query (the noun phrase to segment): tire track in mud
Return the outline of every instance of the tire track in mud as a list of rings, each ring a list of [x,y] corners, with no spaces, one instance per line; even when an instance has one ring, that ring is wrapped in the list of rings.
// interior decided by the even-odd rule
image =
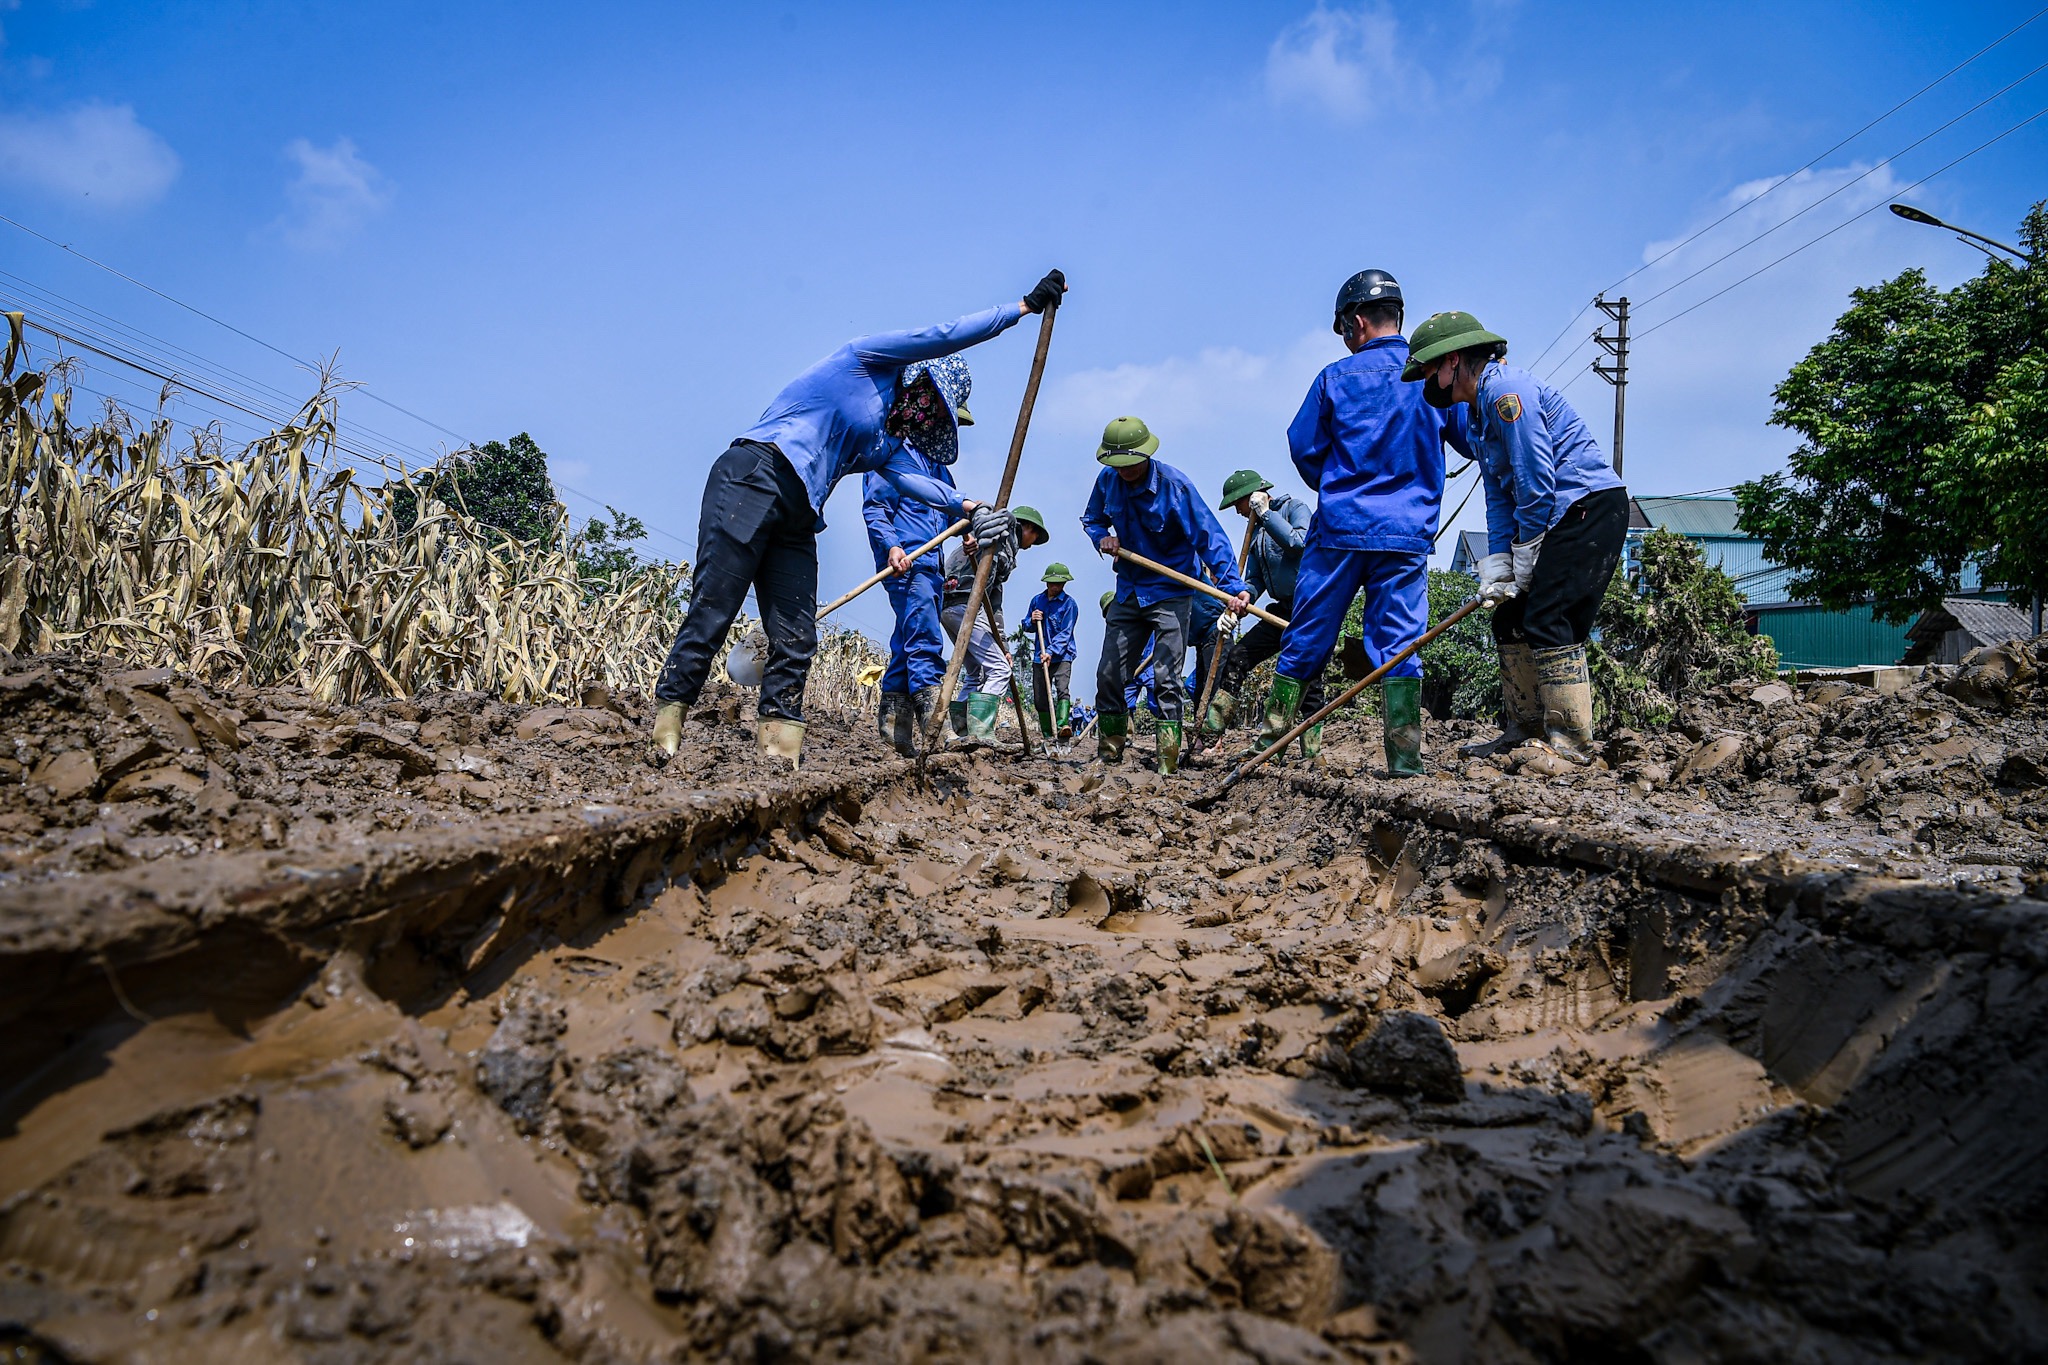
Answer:
[[[972,753],[936,762],[928,791],[904,790],[881,765],[766,801],[725,796],[717,835],[629,822],[592,836],[594,852],[495,865],[505,881],[449,902],[457,877],[365,879],[291,920],[318,978],[286,1001],[122,1023],[79,1046],[0,1140],[10,1199],[0,1217],[1,1306],[18,1343],[67,1358],[494,1359],[1488,1360],[2009,1358],[2041,1335],[2044,942],[2039,903],[1483,808],[1451,795],[1313,776],[1253,785],[1199,825],[1154,774],[1030,766]],[[534,909],[478,939],[507,883]],[[410,884],[413,922],[376,898]],[[195,914],[197,944],[230,928]]]

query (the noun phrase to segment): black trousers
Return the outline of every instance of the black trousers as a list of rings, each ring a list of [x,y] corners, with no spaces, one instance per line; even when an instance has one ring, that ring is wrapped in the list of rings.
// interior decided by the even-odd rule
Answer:
[[[1281,629],[1260,618],[1253,618],[1253,623],[1232,645],[1219,674],[1217,688],[1242,700],[1243,687],[1248,674],[1262,663],[1277,656],[1282,647],[1283,633]],[[1322,674],[1319,670],[1314,677],[1303,680],[1304,685],[1301,714],[1307,715],[1320,708],[1324,700]],[[1291,601],[1276,599],[1268,606],[1274,615],[1292,620],[1293,608]]]
[[[658,702],[695,702],[750,586],[755,592],[769,646],[758,706],[759,717],[801,721],[804,686],[816,646],[817,516],[804,485],[785,457],[774,445],[735,441],[713,464],[704,489],[690,603],[654,691]]]
[[[1492,612],[1492,630],[1498,644],[1525,643],[1535,649],[1561,648],[1585,643],[1590,637],[1604,592],[1612,578],[1624,545],[1628,519],[1628,496],[1624,487],[1582,495],[1545,535],[1528,588]]]

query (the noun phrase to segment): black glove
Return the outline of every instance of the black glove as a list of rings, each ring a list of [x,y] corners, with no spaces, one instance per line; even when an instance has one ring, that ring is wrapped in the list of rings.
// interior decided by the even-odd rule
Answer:
[[[1047,273],[1041,280],[1022,300],[1031,313],[1042,313],[1058,306],[1067,287],[1063,272],[1055,268]]]
[[[971,514],[970,534],[977,543],[977,551],[993,549],[1000,555],[1004,549],[1014,546],[1016,538],[1016,519],[1006,510],[984,504],[978,506]]]

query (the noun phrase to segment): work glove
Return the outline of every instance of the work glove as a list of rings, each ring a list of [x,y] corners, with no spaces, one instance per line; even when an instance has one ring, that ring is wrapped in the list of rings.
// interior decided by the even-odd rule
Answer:
[[[1024,306],[1032,313],[1042,313],[1058,306],[1067,287],[1063,272],[1055,268],[1047,273],[1041,280],[1023,299]]]
[[[1507,552],[1484,556],[1478,563],[1478,598],[1488,608],[1495,607],[1517,595],[1518,590],[1514,581],[1512,553]]]
[[[1513,579],[1517,592],[1527,593],[1538,560],[1544,536],[1539,535],[1531,541],[1515,543],[1512,548]]]
[[[1272,500],[1270,494],[1267,490],[1256,490],[1249,495],[1249,505],[1254,519],[1262,518],[1270,507]]]
[[[976,544],[976,552],[982,549],[993,549],[1000,555],[1004,549],[1014,547],[1017,536],[1015,518],[1006,510],[982,503],[971,514],[970,534]]]

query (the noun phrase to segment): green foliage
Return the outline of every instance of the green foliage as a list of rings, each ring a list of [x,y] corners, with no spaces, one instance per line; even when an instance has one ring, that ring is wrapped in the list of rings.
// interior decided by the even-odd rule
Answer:
[[[400,529],[409,529],[417,518],[422,496],[459,508],[476,521],[512,539],[529,543],[543,542],[552,535],[561,512],[547,468],[547,456],[524,431],[507,442],[492,441],[452,457],[431,470],[421,472],[409,486],[393,485],[390,490]]]
[[[1786,474],[1775,474],[1737,488],[1741,529],[1762,539],[1768,557],[1795,570],[1788,590],[1836,610],[1873,599],[1884,618],[1901,623],[1958,588],[1965,565],[1976,560],[1991,580],[2039,589],[2048,584],[2039,547],[2044,535],[2038,509],[2041,431],[2039,358],[2048,345],[2048,207],[2038,202],[2025,218],[2020,239],[2033,257],[2031,265],[1989,260],[1982,273],[1949,292],[1935,290],[1917,269],[1852,295],[1852,306],[1776,389],[1773,421],[1803,437]]]
[[[612,588],[642,565],[633,544],[647,538],[647,529],[641,520],[607,505],[612,520],[609,525],[600,517],[592,517],[575,539],[572,548],[586,587],[602,591]]]
[[[1420,652],[1424,670],[1422,701],[1431,714],[1440,718],[1475,718],[1492,715],[1498,710],[1500,693],[1498,654],[1485,610],[1474,612]],[[1431,571],[1428,576],[1429,620],[1439,622],[1478,592],[1476,578],[1448,571]]]
[[[1775,676],[1779,657],[1770,639],[1747,633],[1742,598],[1727,572],[1708,562],[1699,544],[1660,528],[1642,538],[1640,578],[1632,585],[1620,568],[1604,594],[1598,618],[1599,638],[1589,652],[1597,712],[1611,726],[1661,726],[1675,715],[1678,700],[1697,689],[1744,679],[1767,680]]]

